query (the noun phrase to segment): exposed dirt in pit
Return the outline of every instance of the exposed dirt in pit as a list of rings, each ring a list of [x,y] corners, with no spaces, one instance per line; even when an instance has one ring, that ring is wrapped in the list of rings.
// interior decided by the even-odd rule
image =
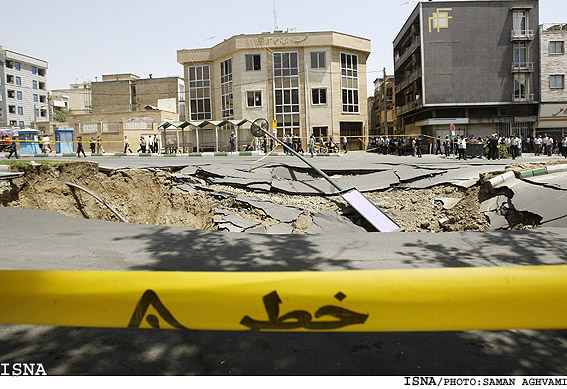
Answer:
[[[33,166],[25,167],[25,175],[21,178],[12,179],[11,187],[6,187],[7,180],[0,189],[0,205],[7,206],[54,211],[71,217],[118,221],[110,211],[85,192],[71,189],[65,182],[70,182],[86,188],[97,194],[131,223],[180,226],[209,230],[213,228],[213,218],[214,200],[204,193],[196,192],[188,193],[171,186],[171,174],[161,171],[135,170],[117,171],[107,175],[96,171],[96,166],[88,163],[73,163],[54,168],[42,166]]]
[[[340,197],[294,196],[277,193],[255,193],[242,189],[217,185],[207,185],[206,190],[184,191],[173,186],[174,177],[170,172],[158,170],[122,170],[109,173],[98,172],[95,165],[87,163],[72,163],[56,167],[36,166],[19,167],[20,171],[25,171],[25,176],[8,181],[0,179],[0,205],[54,211],[71,217],[118,221],[117,217],[89,195],[79,190],[73,190],[64,182],[70,182],[84,187],[96,193],[132,223],[177,226],[208,230],[217,230],[215,209],[224,209],[263,226],[275,225],[277,221],[266,216],[263,211],[227,198],[216,196],[211,191],[252,197],[271,202],[303,209],[303,213],[293,225],[293,233],[302,233],[312,224],[311,215],[327,210],[344,211],[348,204]],[[478,185],[466,190],[451,186],[441,186],[419,190],[394,190],[365,194],[371,200],[408,232],[486,230],[489,226],[486,215],[479,213],[480,203],[486,196],[482,192],[482,186]],[[438,198],[460,198],[459,203],[452,209],[444,209]],[[515,165],[511,170],[523,170],[535,168],[555,163]],[[482,176],[481,181],[489,179],[502,171]]]

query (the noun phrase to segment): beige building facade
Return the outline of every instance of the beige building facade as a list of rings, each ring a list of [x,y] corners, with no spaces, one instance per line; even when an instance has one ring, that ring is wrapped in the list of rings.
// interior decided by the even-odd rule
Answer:
[[[304,143],[312,133],[319,139],[333,138],[337,143],[340,137],[348,136],[350,149],[359,149],[364,147],[368,133],[366,62],[370,52],[370,40],[336,32],[276,32],[251,35],[240,35],[234,36],[210,48],[177,50],[177,60],[184,68],[185,93],[187,121],[196,122],[208,120],[219,121],[225,119],[247,119],[251,121],[263,117],[273,124],[273,133],[280,139],[285,135],[300,136]],[[253,138],[245,131],[240,131],[238,136]]]
[[[567,55],[565,50],[567,42],[567,23],[554,23],[552,24],[545,24],[540,26],[540,72],[541,102],[539,110],[538,127],[537,132],[542,134],[548,133],[558,137],[562,137],[567,135],[567,90],[565,84],[567,73]]]

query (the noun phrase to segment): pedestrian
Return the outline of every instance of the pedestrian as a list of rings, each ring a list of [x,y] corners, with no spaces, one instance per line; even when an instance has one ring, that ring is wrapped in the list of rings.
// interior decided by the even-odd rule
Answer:
[[[95,137],[93,136],[90,141],[89,145],[90,147],[91,153],[95,153],[96,141]]]
[[[348,141],[346,136],[343,136],[343,149],[346,154],[347,152],[347,143]]]
[[[515,134],[510,141],[510,148],[512,159],[515,160],[518,155],[519,157],[519,147],[520,143],[518,138]]]
[[[562,139],[561,143],[563,150],[562,149],[564,157],[567,159],[567,136],[566,136]]]
[[[154,153],[159,153],[159,140],[157,135],[154,135],[153,144]],[[198,150],[197,151],[198,153]]]
[[[548,157],[552,156],[554,141],[552,137],[546,134],[545,143],[546,153]]]
[[[264,153],[267,153],[267,137],[264,135],[262,139],[262,148]]]
[[[462,157],[463,160],[466,160],[466,147],[467,143],[465,138],[462,136],[460,136],[457,146],[458,148],[458,157],[459,161]]]
[[[49,144],[50,140],[50,137],[46,134],[42,137],[44,153],[51,153],[52,151]]]
[[[402,156],[403,154],[403,138],[399,136],[397,145],[398,151],[398,156]]]
[[[499,159],[498,158],[498,140],[496,134],[492,134],[489,138],[487,144],[488,142],[488,160],[492,159],[493,160]]]
[[[102,145],[100,136],[97,136],[96,141],[96,145],[97,153],[104,153],[105,151]]]
[[[8,158],[9,160],[13,153],[15,155],[16,159],[20,159],[19,158],[17,151],[16,138],[17,137],[13,136],[11,141],[8,147],[9,154],[7,158]]]
[[[416,144],[416,150],[418,158],[421,158],[422,156],[422,138],[420,135],[417,139]]]
[[[230,152],[232,152],[236,151],[236,146],[235,141],[236,143],[236,137],[234,132],[233,131],[230,135],[229,140],[229,146]]]
[[[142,136],[140,136],[139,145],[140,146],[137,152],[146,153],[146,142],[144,137]]]
[[[440,138],[436,138],[436,144],[435,155],[440,154],[442,154],[441,149],[441,140]]]
[[[128,150],[131,154],[132,152],[132,150],[130,148],[129,140],[127,136],[124,136],[124,151],[122,152],[126,153]]]
[[[309,151],[311,155],[311,157],[315,157],[314,156],[315,138],[313,134],[312,134],[309,140]]]
[[[82,152],[84,157],[86,158],[86,155],[83,146],[82,142],[82,138],[83,137],[79,136],[77,138],[77,157],[80,158],[80,153]]]
[[[541,152],[543,141],[542,137],[540,134],[534,141],[534,154],[535,156],[539,156]]]

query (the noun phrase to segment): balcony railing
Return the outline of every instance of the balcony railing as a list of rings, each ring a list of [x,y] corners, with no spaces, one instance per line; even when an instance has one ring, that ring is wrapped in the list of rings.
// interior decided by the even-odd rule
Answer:
[[[534,63],[532,62],[512,62],[512,72],[533,72],[534,70]]]
[[[512,30],[511,33],[511,39],[512,41],[519,40],[533,40],[535,35],[533,30]]]
[[[534,101],[534,94],[518,94],[514,93],[512,97],[512,101],[515,103],[533,103]]]
[[[420,98],[416,100],[399,107],[396,107],[396,115],[400,115],[406,112],[417,109],[423,105],[422,99]]]
[[[419,36],[414,39],[414,40],[411,45],[406,48],[402,53],[399,53],[399,57],[395,60],[395,68],[397,67],[407,59],[420,44],[421,40]]]
[[[402,80],[399,84],[396,85],[395,89],[395,93],[398,93],[416,80],[421,76],[421,71],[422,71],[421,67],[419,67],[413,72],[408,76]]]

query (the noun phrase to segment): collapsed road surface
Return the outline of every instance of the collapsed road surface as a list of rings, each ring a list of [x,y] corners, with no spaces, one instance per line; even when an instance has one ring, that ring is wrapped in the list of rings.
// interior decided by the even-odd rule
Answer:
[[[336,192],[328,182],[313,176],[301,162],[283,158],[278,161],[265,161],[252,167],[248,161],[232,160],[228,163],[193,160],[186,164],[151,166],[140,169],[98,167],[97,163],[73,163],[54,166],[33,165],[16,168],[0,182],[0,201],[1,205],[60,212],[65,215],[90,219],[119,220],[111,212],[89,196],[72,189],[66,183],[83,186],[99,196],[132,223],[179,226],[198,229],[267,234],[316,234],[328,232],[358,232],[375,231]],[[563,228],[567,222],[561,208],[553,207],[565,193],[564,173],[549,174],[536,180],[523,179],[509,187],[504,184],[497,188],[487,186],[487,180],[508,170],[519,171],[563,162],[559,161],[508,166],[507,160],[497,164],[483,161],[443,163],[440,159],[425,163],[355,163],[331,157],[335,163],[326,165],[325,172],[343,187],[358,189],[408,232],[437,232],[500,229],[515,229],[532,228],[544,223]],[[18,169],[24,176],[13,175]]]

